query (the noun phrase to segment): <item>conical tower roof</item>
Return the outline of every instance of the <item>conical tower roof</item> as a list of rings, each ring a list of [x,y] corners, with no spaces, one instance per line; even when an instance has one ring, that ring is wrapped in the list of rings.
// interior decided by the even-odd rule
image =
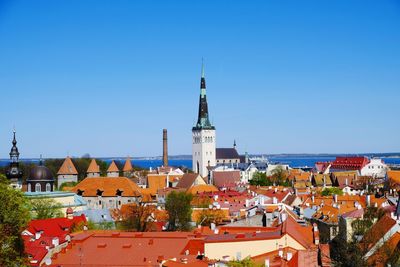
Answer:
[[[124,172],[127,172],[132,171],[133,167],[131,163],[131,161],[130,157],[128,157],[125,162],[123,169]]]
[[[114,163],[114,159],[107,170],[107,172],[119,172],[119,170],[115,162]]]
[[[98,164],[97,163],[95,159],[92,159],[87,171],[87,173],[100,173],[100,169]]]
[[[58,169],[57,175],[77,175],[78,173],[70,157],[68,155],[64,161],[62,165],[59,170]]]

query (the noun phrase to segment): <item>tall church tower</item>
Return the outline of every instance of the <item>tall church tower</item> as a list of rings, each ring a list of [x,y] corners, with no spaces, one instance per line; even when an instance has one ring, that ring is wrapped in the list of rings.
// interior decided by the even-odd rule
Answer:
[[[13,132],[13,138],[12,145],[13,145],[9,154],[10,156],[10,162],[8,170],[6,171],[6,175],[7,177],[10,181],[10,185],[14,188],[21,189],[22,187],[22,179],[23,173],[19,166],[19,156],[20,154],[17,147],[16,134],[15,129]]]
[[[216,164],[216,137],[215,128],[210,122],[209,117],[207,100],[206,93],[206,85],[204,71],[204,64],[202,64],[200,95],[199,105],[198,118],[196,125],[192,129],[192,161],[193,171],[200,174],[203,177],[207,177],[209,173],[208,167],[215,166]]]

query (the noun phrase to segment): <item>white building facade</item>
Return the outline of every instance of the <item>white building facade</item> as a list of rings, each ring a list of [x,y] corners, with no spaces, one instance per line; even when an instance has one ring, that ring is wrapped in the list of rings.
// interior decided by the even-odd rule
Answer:
[[[369,163],[362,168],[360,172],[360,175],[363,176],[371,176],[375,178],[384,178],[386,175],[388,168],[386,164],[384,163],[382,159],[376,158],[372,158]]]

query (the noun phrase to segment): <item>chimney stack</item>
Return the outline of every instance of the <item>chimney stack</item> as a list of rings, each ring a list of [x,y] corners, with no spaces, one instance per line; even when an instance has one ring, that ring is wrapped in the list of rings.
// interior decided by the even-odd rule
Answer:
[[[168,165],[168,151],[167,134],[167,129],[163,129],[163,163],[164,167],[167,167]]]

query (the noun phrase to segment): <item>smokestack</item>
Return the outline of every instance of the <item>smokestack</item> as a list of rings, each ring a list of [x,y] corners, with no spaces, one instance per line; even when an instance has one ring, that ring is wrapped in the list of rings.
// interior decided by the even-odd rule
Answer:
[[[167,129],[163,129],[163,166],[166,167],[168,166],[168,151],[167,134]]]

